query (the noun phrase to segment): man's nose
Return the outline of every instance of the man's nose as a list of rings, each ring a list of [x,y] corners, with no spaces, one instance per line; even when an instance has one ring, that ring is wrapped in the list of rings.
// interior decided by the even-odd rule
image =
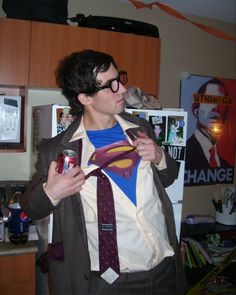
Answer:
[[[120,81],[119,84],[119,92],[122,93],[126,92],[127,90],[127,89]]]

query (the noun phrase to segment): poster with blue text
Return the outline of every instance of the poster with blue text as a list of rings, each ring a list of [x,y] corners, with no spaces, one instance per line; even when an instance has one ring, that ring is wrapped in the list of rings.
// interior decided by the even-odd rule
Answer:
[[[185,175],[184,180],[185,186],[204,185],[214,184],[233,183],[234,179],[235,148],[236,140],[236,80],[205,76],[191,75],[188,78],[181,80],[181,107],[188,112],[188,123],[186,149],[185,168]]]

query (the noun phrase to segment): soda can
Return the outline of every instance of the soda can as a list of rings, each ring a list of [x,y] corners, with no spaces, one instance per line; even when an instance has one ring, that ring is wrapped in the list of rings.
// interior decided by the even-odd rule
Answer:
[[[66,173],[74,167],[76,166],[77,162],[77,158],[78,156],[76,152],[72,150],[63,150],[63,152],[59,154],[58,159],[58,164],[57,169],[58,173],[66,174]]]

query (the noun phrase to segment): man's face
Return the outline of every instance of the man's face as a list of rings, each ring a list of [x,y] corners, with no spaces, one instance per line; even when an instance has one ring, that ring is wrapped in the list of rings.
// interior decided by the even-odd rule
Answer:
[[[106,88],[97,92],[93,97],[90,107],[97,113],[97,115],[101,114],[102,115],[112,115],[121,113],[124,110],[125,106],[125,99],[124,95],[127,90],[122,84],[118,82],[119,84],[119,90],[116,92],[114,94],[110,88]],[[101,86],[107,85],[110,81],[117,78],[118,76],[118,72],[115,67],[111,64],[107,72],[99,73],[98,73],[97,77],[97,81],[99,81]]]
[[[63,114],[61,118],[61,123],[64,124],[66,123],[67,118],[66,114]]]
[[[158,138],[161,132],[161,127],[159,125],[155,125],[154,127],[154,131],[157,138]]]
[[[68,114],[67,116],[67,120],[70,124],[74,119],[74,117],[70,114]]]
[[[223,126],[225,119],[226,108],[228,107],[222,104],[214,104],[200,103],[199,108],[195,110],[195,114],[197,118],[197,123],[199,128],[203,129],[208,132],[209,135],[218,137],[222,131]],[[219,86],[215,84],[209,84],[206,90],[206,94],[209,95],[224,96],[225,94],[221,91]]]
[[[204,127],[209,128],[211,127],[213,123],[220,121],[222,117],[217,104],[200,104],[198,111],[198,119],[201,125],[206,126]]]

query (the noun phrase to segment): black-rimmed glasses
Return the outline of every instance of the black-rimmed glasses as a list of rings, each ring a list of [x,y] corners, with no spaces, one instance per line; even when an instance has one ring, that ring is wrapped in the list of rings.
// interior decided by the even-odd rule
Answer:
[[[127,73],[126,71],[119,71],[118,73],[118,77],[109,81],[106,85],[96,87],[95,90],[95,92],[97,92],[104,89],[109,88],[110,88],[113,93],[116,93],[119,89],[119,84],[120,82],[123,86],[124,85],[126,84],[128,80]]]

